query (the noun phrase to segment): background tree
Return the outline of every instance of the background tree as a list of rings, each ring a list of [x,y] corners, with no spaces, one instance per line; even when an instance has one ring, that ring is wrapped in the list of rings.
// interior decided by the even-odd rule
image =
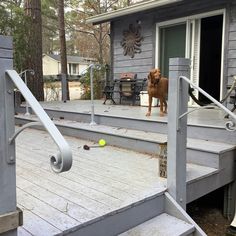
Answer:
[[[58,31],[58,7],[57,0],[42,0],[42,27],[43,47],[43,53],[48,54],[55,54],[55,52],[59,52],[60,50],[59,40]]]
[[[58,20],[58,0],[0,0],[0,34],[13,36],[14,52],[14,68],[19,72],[31,68],[35,70],[35,77],[27,76],[28,84],[31,90],[38,100],[43,100],[43,86],[42,63],[42,53],[53,54],[60,54],[60,46]],[[96,58],[102,64],[109,63],[110,53],[109,23],[94,26],[86,24],[86,19],[90,16],[99,14],[129,5],[141,1],[135,0],[76,0],[67,0],[65,9],[65,33],[67,41],[67,48],[68,54]],[[43,36],[43,44],[42,41],[42,34]]]
[[[67,58],[66,41],[65,30],[64,13],[64,0],[58,0],[58,14],[59,30],[60,48],[61,67],[61,72],[62,76],[66,76],[66,78],[68,77],[67,66]],[[67,100],[69,100],[69,92],[68,79],[67,82]]]
[[[87,56],[95,58],[99,61],[100,64],[109,64],[110,58],[110,39],[109,35],[110,31],[110,27],[109,23],[105,23],[96,25],[87,24],[86,19],[91,16],[101,14],[113,10],[131,5],[139,1],[123,0],[72,0],[70,5],[71,11],[67,12],[66,17],[67,28],[68,28],[70,32],[73,32],[73,38],[77,38],[77,41],[74,42],[75,48],[77,48],[81,56]]]
[[[25,69],[33,69],[35,73],[34,75],[28,74],[27,78],[28,86],[38,101],[44,101],[43,81],[42,58],[42,29],[41,6],[41,0],[24,0],[24,7],[25,15],[29,17],[30,21],[29,22],[29,26],[27,35],[28,41],[27,56],[25,62]]]
[[[13,49],[14,57],[14,69],[19,72],[23,71],[24,66],[24,62],[27,52],[26,54],[27,44],[27,32],[29,21],[27,17],[25,16],[23,8],[21,7],[22,3],[22,1],[16,1],[18,0],[13,1],[3,0],[0,3],[0,34],[5,35],[13,36],[13,41],[14,51]]]

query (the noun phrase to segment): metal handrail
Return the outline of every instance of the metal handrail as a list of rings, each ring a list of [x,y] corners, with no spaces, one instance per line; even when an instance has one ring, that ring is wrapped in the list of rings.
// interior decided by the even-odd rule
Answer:
[[[221,109],[225,111],[228,115],[234,119],[234,121],[227,121],[225,124],[226,129],[229,131],[235,131],[236,129],[236,123],[235,125],[236,119],[236,115],[223,105],[202,89],[196,85],[186,77],[184,76],[180,76],[179,78],[184,80],[188,83],[195,89],[197,90],[205,96],[210,100],[217,106]],[[183,114],[179,117],[180,119],[184,116],[193,111],[189,111]],[[204,107],[207,108],[208,108],[208,106]],[[202,107],[203,109],[205,108],[203,107]]]
[[[63,137],[55,125],[52,121],[39,103],[22,80],[18,74],[15,70],[6,70],[6,73],[9,77],[14,83],[24,97],[31,107],[39,119],[41,123],[45,128],[51,136],[54,141],[60,150],[61,151],[50,157],[50,161],[51,167],[53,171],[58,173],[62,172],[67,171],[71,168],[72,164],[72,152],[68,144]],[[13,137],[8,141],[10,142],[20,133],[16,131],[17,135],[13,135]],[[22,127],[20,132],[23,130]],[[27,128],[27,126],[24,127]]]

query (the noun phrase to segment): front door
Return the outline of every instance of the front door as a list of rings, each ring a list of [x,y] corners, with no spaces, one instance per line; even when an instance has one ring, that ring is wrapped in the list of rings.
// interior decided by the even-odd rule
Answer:
[[[220,101],[221,91],[221,74],[222,52],[222,43],[223,21],[223,14],[204,17],[193,17],[193,19],[189,18],[180,22],[161,24],[157,27],[158,33],[157,41],[158,39],[157,58],[157,67],[161,68],[162,74],[168,77],[169,58],[176,57],[185,57],[191,59],[191,81],[200,87],[216,99]],[[195,92],[195,96],[202,102],[210,102],[204,96]],[[192,100],[189,104],[195,105]]]

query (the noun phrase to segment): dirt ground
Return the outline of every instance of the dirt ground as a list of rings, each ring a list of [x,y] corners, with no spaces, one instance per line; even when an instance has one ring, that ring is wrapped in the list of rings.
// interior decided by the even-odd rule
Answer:
[[[225,236],[227,228],[230,224],[232,222],[223,217],[223,213],[222,194],[219,190],[218,192],[215,192],[197,200],[192,203],[188,204],[187,209],[188,214],[192,217],[195,222],[199,225],[208,236]]]

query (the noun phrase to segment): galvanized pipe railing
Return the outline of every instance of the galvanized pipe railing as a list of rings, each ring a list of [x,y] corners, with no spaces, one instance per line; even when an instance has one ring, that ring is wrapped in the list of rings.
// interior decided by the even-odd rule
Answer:
[[[206,97],[210,100],[217,106],[221,109],[225,111],[232,119],[233,117],[233,121],[231,120],[226,122],[225,125],[226,129],[229,131],[235,131],[236,129],[236,123],[235,125],[236,119],[236,115],[232,112],[226,107],[223,105],[202,89],[196,85],[186,77],[184,76],[180,76],[180,79],[182,79],[186,81],[188,83],[195,89],[197,90]],[[186,115],[195,110],[191,110],[193,111],[189,111],[181,115],[179,118],[181,118]],[[206,107],[201,107],[201,109],[208,108],[209,108],[209,106],[205,106]],[[197,109],[199,109],[198,107]]]
[[[63,137],[55,125],[44,110],[36,99],[22,80],[16,71],[12,70],[7,70],[5,74],[9,77],[6,79],[11,79],[22,94],[33,110],[39,119],[41,123],[45,128],[51,136],[54,141],[60,150],[61,151],[50,157],[50,163],[53,171],[58,173],[61,172],[67,171],[71,168],[72,164],[72,153],[70,148],[68,144]],[[10,138],[9,143],[13,142],[20,132],[32,125],[27,125],[21,127],[20,131],[18,131]],[[39,125],[38,121],[31,124],[34,125]]]
[[[91,64],[80,74],[83,74],[87,72],[91,73],[90,74],[90,87],[91,103],[91,118],[90,125],[96,125],[96,123],[94,119],[95,115],[94,108],[94,70],[96,65],[95,64]]]

